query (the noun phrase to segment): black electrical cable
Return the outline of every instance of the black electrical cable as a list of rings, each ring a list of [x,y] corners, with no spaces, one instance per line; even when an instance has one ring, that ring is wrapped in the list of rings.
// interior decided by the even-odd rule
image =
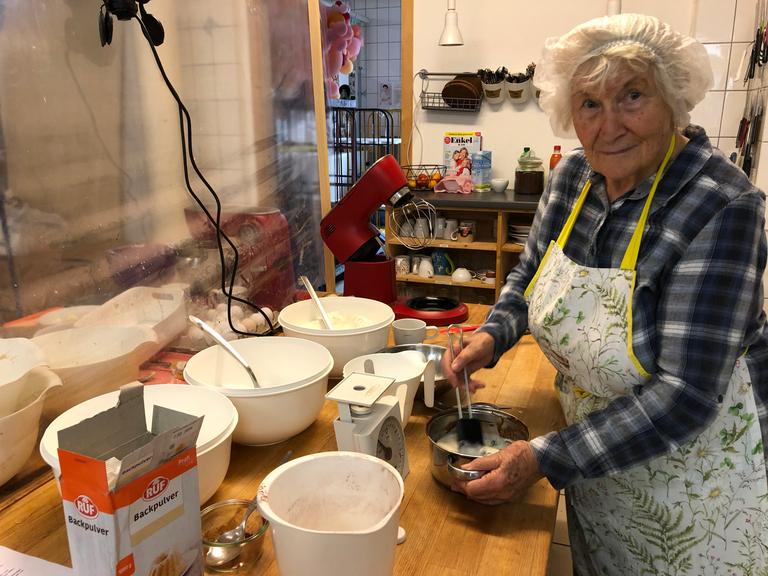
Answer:
[[[202,174],[195,161],[192,146],[191,116],[166,73],[151,37],[144,24],[138,16],[133,16],[138,22],[144,36],[147,40],[161,75],[167,87],[177,104],[178,109],[185,185],[189,193],[207,217],[216,230],[216,237],[221,269],[221,288],[227,299],[227,306],[228,322],[233,332],[240,335],[251,336],[259,336],[273,334],[276,330],[271,320],[259,306],[232,294],[232,288],[235,282],[239,259],[239,254],[236,246],[221,228],[221,202],[215,191]],[[233,300],[247,305],[253,308],[264,317],[269,327],[269,331],[261,334],[241,331],[235,328],[231,315],[231,306]],[[193,190],[189,178],[188,161],[192,166],[194,171],[210,193],[216,204],[216,217],[214,218],[205,205]],[[226,284],[226,259],[222,243],[222,237],[233,251],[232,269],[228,288]]]

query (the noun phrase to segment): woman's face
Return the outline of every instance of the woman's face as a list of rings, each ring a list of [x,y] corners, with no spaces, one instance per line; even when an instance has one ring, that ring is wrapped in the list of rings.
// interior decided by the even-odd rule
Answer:
[[[593,169],[606,177],[609,195],[613,199],[630,190],[657,170],[666,152],[674,128],[672,111],[662,98],[650,69],[640,73],[625,67],[607,81],[601,89],[586,88],[575,82],[571,93],[571,110],[576,134]]]

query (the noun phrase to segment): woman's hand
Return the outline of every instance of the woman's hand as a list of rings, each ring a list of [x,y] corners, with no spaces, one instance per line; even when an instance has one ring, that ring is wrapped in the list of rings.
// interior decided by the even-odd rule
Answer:
[[[458,349],[458,342],[454,338],[454,349],[455,359],[451,361],[452,356],[449,349],[443,356],[441,365],[444,376],[454,388],[463,384],[463,370],[466,369],[469,375],[490,363],[493,359],[495,343],[491,335],[483,332],[477,332],[465,339],[465,347],[462,351]],[[473,392],[485,386],[480,382],[470,379],[470,390]]]
[[[478,458],[462,466],[466,470],[489,470],[486,474],[478,479],[470,481],[455,480],[452,486],[453,490],[464,494],[470,499],[485,504],[492,505],[519,500],[531,485],[543,477],[533,450],[528,441],[516,441],[498,452],[490,455]]]

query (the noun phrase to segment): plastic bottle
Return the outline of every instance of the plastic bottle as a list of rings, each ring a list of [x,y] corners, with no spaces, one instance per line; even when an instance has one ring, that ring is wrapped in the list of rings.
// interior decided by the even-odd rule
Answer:
[[[549,167],[550,170],[554,169],[559,162],[562,158],[561,149],[561,145],[555,145],[553,152],[550,158]]]

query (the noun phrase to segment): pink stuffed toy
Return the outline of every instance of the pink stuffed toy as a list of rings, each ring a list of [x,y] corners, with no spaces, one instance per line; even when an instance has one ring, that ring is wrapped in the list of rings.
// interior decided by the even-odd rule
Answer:
[[[338,73],[349,74],[355,69],[353,63],[357,58],[364,44],[361,32],[360,26],[350,24],[350,16],[348,7],[342,0],[336,0],[332,5],[321,4],[321,9],[325,26],[324,30],[325,34],[325,77],[329,98],[339,99]]]

